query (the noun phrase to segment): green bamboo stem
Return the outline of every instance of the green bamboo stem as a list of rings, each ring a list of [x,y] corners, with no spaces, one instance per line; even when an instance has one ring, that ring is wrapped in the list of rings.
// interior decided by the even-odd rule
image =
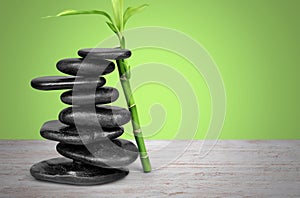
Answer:
[[[151,166],[149,158],[144,141],[142,130],[140,125],[138,113],[136,104],[135,103],[131,88],[130,81],[128,78],[128,66],[124,60],[116,60],[119,73],[120,80],[123,90],[132,119],[131,123],[132,123],[133,132],[137,145],[140,155],[140,157],[144,172],[151,172]],[[125,49],[125,41],[124,37],[119,37],[121,46],[121,48]]]

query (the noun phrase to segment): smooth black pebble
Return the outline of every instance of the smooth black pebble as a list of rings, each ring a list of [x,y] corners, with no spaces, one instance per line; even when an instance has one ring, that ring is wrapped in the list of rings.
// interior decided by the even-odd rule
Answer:
[[[104,128],[112,128],[121,126],[129,122],[131,118],[131,114],[130,113],[127,109],[113,106],[97,106],[87,107],[83,106],[79,107],[76,107],[72,106],[74,107],[69,107],[61,111],[59,115],[59,120],[63,123],[67,125],[91,126],[99,126],[99,124]]]
[[[33,79],[31,82],[31,86],[36,89],[41,90],[55,90],[68,89],[72,89],[76,86],[77,89],[90,89],[103,86],[106,82],[106,81],[103,77],[91,78],[76,77],[58,76],[49,76],[45,77],[42,77]]]
[[[128,175],[129,171],[123,168],[121,169],[112,169],[97,167],[85,164],[80,163],[76,163],[69,159],[63,158],[54,158],[44,161],[43,161],[33,165],[30,170],[31,175],[38,180],[46,181],[65,184],[78,185],[84,186],[91,185],[96,185],[108,183],[121,179]]]
[[[138,155],[138,151],[135,145],[128,140],[118,139],[114,139],[92,144],[86,146],[82,145],[71,145],[59,143],[56,148],[59,153],[64,156],[83,163],[101,167],[119,167],[126,166],[132,163],[137,159]]]
[[[117,89],[110,87],[100,87],[102,88],[97,88],[96,91],[79,91],[75,92],[71,90],[66,92],[62,93],[61,97],[61,101],[65,103],[65,104],[76,105],[98,104],[107,104],[113,102],[117,100],[119,96],[119,93]]]
[[[72,75],[75,76],[96,76],[108,74],[114,71],[115,67],[114,63],[110,61],[98,59],[99,60],[93,59],[86,59],[74,58],[70,58],[68,59],[64,59],[59,61],[56,66],[58,70],[66,74]]]
[[[114,48],[88,48],[86,49],[82,49],[78,51],[78,55],[82,57],[87,57],[87,59],[92,59],[96,58],[103,59],[109,59],[116,60],[129,58],[131,55],[131,51],[126,49]]]
[[[69,126],[64,124],[57,120],[52,120],[54,121],[49,121],[45,123],[42,127],[40,131],[41,136],[47,139],[57,141],[63,143],[77,145],[89,144],[95,142],[103,141],[116,138],[120,136],[124,133],[124,129],[122,127],[114,128],[110,128],[84,127],[83,129],[79,128],[80,132],[80,134],[78,131],[75,126]]]

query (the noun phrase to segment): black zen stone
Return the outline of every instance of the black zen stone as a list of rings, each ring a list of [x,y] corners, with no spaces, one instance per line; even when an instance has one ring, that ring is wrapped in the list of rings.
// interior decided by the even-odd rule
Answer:
[[[98,60],[94,59],[88,59],[86,60],[78,58],[71,58],[67,59],[64,59],[59,61],[56,66],[58,70],[66,74],[67,74],[75,76],[95,76],[104,75],[112,72],[115,68],[115,66],[113,62],[107,60],[103,60],[99,59]]]
[[[75,94],[72,90],[62,93],[61,97],[61,101],[65,103],[65,104],[76,105],[98,104],[105,104],[113,102],[117,100],[119,96],[119,93],[117,89],[110,87],[100,87],[102,88],[97,88],[95,92],[81,92],[81,91]]]
[[[116,60],[129,58],[131,55],[131,51],[126,49],[115,48],[109,49],[111,48],[90,48],[86,49],[82,49],[78,51],[78,55],[82,57],[86,57],[89,59],[97,58],[102,59],[111,59]]]
[[[124,129],[120,127],[116,128],[109,128],[103,129],[94,127],[94,128],[90,127],[86,127],[79,133],[75,126],[70,126],[63,124],[57,120],[52,120],[54,121],[49,121],[45,123],[42,127],[40,131],[41,136],[47,139],[61,142],[62,143],[77,145],[88,144],[95,142],[104,141],[108,139],[106,138],[112,139],[116,138],[122,135],[124,131]]]
[[[96,185],[108,183],[121,179],[128,175],[129,171],[126,169],[114,169],[102,168],[80,163],[73,162],[72,160],[64,158],[54,158],[44,161],[43,161],[33,165],[30,170],[31,175],[35,178],[39,180],[52,182],[66,184],[86,186],[89,185]]]
[[[59,120],[63,123],[68,125],[89,126],[99,126],[99,124],[104,128],[112,128],[121,126],[129,122],[131,118],[131,114],[130,113],[127,109],[118,107],[110,106],[97,106],[89,107],[85,108],[84,106],[80,107],[73,107],[75,106],[64,109],[60,112],[59,116]]]
[[[135,145],[129,141],[121,139],[115,139],[111,141],[110,140],[92,144],[86,146],[82,145],[71,145],[59,143],[56,148],[59,153],[64,156],[83,163],[101,167],[119,167],[126,166],[130,164],[136,160],[138,156],[138,151]]]
[[[74,85],[75,87],[79,89],[87,89],[95,87],[99,87],[103,86],[106,82],[106,81],[103,77],[91,78],[76,77],[58,76],[50,76],[48,77],[44,77],[36,78],[31,81],[31,86],[36,89],[41,90],[55,90],[68,89],[72,89]]]

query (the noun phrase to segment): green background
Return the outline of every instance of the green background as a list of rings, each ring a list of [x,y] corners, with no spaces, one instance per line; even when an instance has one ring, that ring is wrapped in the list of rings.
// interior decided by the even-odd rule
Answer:
[[[299,115],[300,109],[299,85],[300,63],[299,49],[300,43],[300,1],[296,0],[165,0],[127,0],[126,5],[138,5],[142,3],[149,3],[150,7],[144,12],[131,19],[128,24],[128,28],[143,26],[159,26],[171,28],[184,32],[203,45],[211,55],[217,64],[225,84],[227,96],[227,110],[225,122],[220,138],[225,139],[300,139]],[[112,34],[105,24],[104,18],[97,16],[79,16],[65,18],[41,19],[41,17],[55,14],[66,9],[92,9],[111,10],[110,0],[42,0],[1,0],[0,4],[1,46],[1,112],[0,139],[40,139],[39,130],[43,122],[52,119],[56,119],[58,112],[66,106],[59,101],[60,92],[49,92],[45,93],[34,90],[30,87],[30,80],[35,77],[46,75],[61,75],[55,68],[55,63],[62,58],[73,57],[78,49],[95,46],[101,41]],[[178,127],[180,116],[180,103],[174,94],[157,85],[149,85],[135,92],[143,125],[152,121],[148,110],[153,102],[163,103],[168,112],[165,125],[158,133],[145,132],[148,139],[171,139]],[[135,52],[131,62],[133,66],[151,60],[159,61],[172,65],[192,82],[198,96],[201,109],[201,116],[200,127],[196,134],[196,138],[203,138],[208,127],[211,111],[209,93],[202,78],[196,78],[193,73],[184,69],[186,62],[176,55],[166,52],[150,49]],[[108,75],[108,79],[117,79],[116,73]],[[121,95],[119,104],[125,104],[123,95]],[[160,114],[153,114],[159,118]]]

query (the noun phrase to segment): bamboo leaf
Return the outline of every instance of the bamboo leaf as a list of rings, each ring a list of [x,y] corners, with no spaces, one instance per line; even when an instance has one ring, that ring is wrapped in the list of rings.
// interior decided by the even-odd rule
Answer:
[[[122,33],[123,30],[123,15],[124,5],[124,1],[122,0],[112,0],[113,11],[114,15],[115,23],[118,28]]]
[[[124,18],[124,22],[123,26],[125,27],[126,23],[128,22],[129,18],[138,13],[142,11],[147,7],[150,5],[146,4],[143,4],[143,5],[136,7],[128,7],[125,12],[123,18]]]
[[[126,75],[127,79],[130,79],[131,77],[131,67],[129,63],[127,62],[129,61],[124,60],[124,62],[126,70]]]
[[[109,19],[110,22],[113,23],[113,21],[111,17],[107,12],[98,10],[81,11],[73,10],[66,10],[62,12],[61,12],[55,16],[58,17],[66,16],[77,15],[92,14],[96,14],[104,16],[108,19]]]
[[[113,24],[109,22],[106,22],[109,27],[114,33],[118,34],[119,31],[118,31],[117,27]]]

